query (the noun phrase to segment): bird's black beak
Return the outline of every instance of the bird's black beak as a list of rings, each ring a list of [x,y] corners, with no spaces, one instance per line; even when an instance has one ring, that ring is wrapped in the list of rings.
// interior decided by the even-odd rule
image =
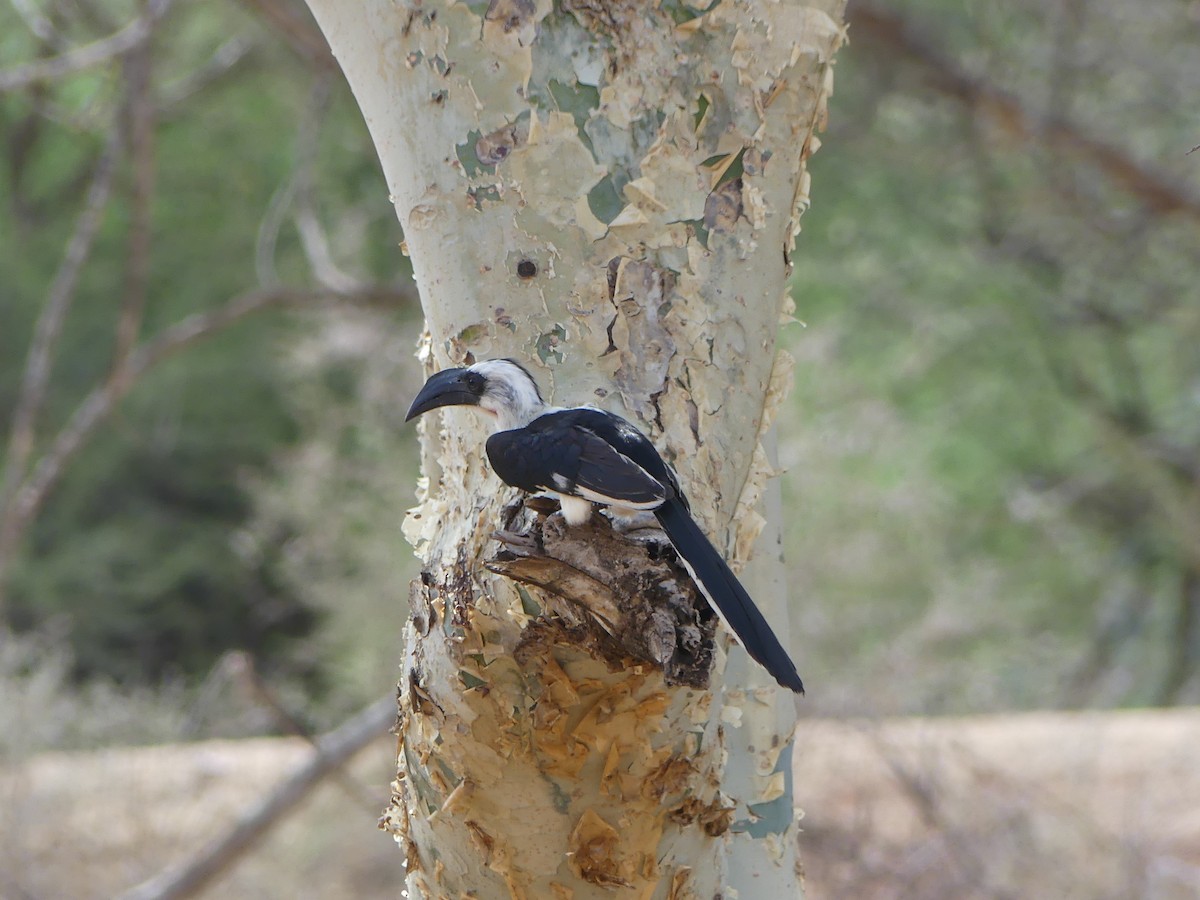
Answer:
[[[412,403],[407,413],[405,421],[410,421],[416,417],[435,408],[456,405],[478,405],[479,395],[469,390],[465,380],[467,370],[462,368],[442,370],[430,377]]]

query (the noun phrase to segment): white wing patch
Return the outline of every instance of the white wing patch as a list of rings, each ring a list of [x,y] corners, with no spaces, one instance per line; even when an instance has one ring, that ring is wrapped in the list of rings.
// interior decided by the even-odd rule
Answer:
[[[617,506],[637,510],[652,510],[662,505],[664,498],[658,498],[641,503],[633,502],[627,499],[615,499],[583,486],[577,485],[575,490],[578,495],[592,502],[608,506]]]

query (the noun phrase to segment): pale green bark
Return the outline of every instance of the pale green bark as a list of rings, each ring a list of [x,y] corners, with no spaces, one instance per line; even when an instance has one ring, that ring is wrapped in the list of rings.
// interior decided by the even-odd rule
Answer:
[[[654,4],[629,0],[494,0],[467,4],[439,0],[309,0],[358,98],[380,156],[423,298],[428,330],[422,356],[430,370],[495,355],[527,360],[554,403],[604,405],[635,419],[674,461],[705,529],[738,560],[749,559],[766,523],[757,508],[772,468],[761,444],[790,377],[789,360],[776,361],[775,334],[786,303],[787,257],[808,190],[804,166],[831,87],[831,57],[841,38],[842,0],[724,0],[703,14],[684,0]],[[793,700],[747,663],[741,649],[719,655],[711,693],[668,686],[655,666],[633,662],[612,671],[592,653],[550,634],[532,613],[549,602],[483,570],[506,499],[481,453],[485,423],[453,409],[424,423],[427,491],[404,528],[425,561],[426,576],[415,585],[401,698],[400,782],[386,822],[409,848],[409,891],[421,896],[601,897],[623,887],[629,896],[675,898],[798,893],[786,771]],[[767,616],[785,630],[775,522],[763,563],[747,577]],[[750,831],[734,838],[731,821]]]

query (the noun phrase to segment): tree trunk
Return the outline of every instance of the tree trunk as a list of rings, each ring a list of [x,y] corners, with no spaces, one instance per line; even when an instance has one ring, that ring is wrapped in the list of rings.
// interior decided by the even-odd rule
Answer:
[[[738,562],[759,546],[746,583],[778,631],[786,635],[786,604],[778,557],[779,500],[766,496],[770,525],[760,511],[773,467],[764,446],[773,414],[790,381],[790,361],[774,352],[777,325],[787,310],[788,258],[809,187],[804,165],[824,117],[844,0],[724,0],[703,14],[687,0],[489,0],[308,0],[365,113],[405,235],[428,321],[421,354],[428,370],[508,355],[529,364],[552,403],[605,405],[632,418],[673,461],[702,526]],[[653,539],[617,536],[603,520],[572,532],[517,498],[492,476],[482,452],[486,424],[463,409],[424,419],[425,488],[404,529],[426,564],[414,586],[400,699],[401,729],[397,794],[383,821],[408,848],[410,896],[540,898],[643,897],[798,896],[789,767],[794,701],[726,640],[680,570]]]

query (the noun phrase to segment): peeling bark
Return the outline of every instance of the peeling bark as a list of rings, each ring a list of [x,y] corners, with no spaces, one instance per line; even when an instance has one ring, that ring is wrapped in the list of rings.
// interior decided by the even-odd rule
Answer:
[[[627,0],[308,0],[359,100],[383,165],[423,299],[428,329],[420,352],[429,370],[499,355],[527,361],[554,403],[605,405],[631,417],[675,463],[702,525],[737,564],[749,560],[768,521],[759,509],[774,470],[763,443],[790,376],[790,361],[775,354],[775,332],[785,310],[790,248],[809,194],[804,162],[815,149],[832,83],[831,57],[841,40],[842,0],[723,0],[715,5]],[[413,587],[401,710],[399,776],[384,824],[408,847],[408,888],[414,896],[602,897],[795,896],[795,834],[786,775],[794,708],[722,635],[714,643],[712,618],[659,541],[614,533],[604,521],[573,534],[515,499],[491,474],[482,453],[485,424],[462,409],[422,420],[425,481],[403,530],[424,561],[424,575]],[[748,569],[751,590],[782,634],[786,616],[773,542]]]

